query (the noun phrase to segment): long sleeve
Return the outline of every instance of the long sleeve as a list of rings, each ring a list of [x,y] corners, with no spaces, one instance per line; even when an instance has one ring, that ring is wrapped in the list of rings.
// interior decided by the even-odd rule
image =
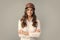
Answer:
[[[25,37],[25,35],[19,33],[20,30],[22,30],[21,23],[20,19],[19,21],[18,19],[18,36],[21,37]]]
[[[40,24],[40,22],[41,21],[37,20],[38,23],[37,28],[38,30],[39,28],[40,32],[29,32],[29,36],[32,37],[39,37],[41,33]]]

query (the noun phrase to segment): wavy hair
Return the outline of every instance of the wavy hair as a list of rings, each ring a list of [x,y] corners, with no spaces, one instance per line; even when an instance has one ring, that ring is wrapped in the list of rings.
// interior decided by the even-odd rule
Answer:
[[[23,17],[21,19],[22,24],[21,22],[22,29],[23,28],[27,26],[27,25],[26,21],[28,17],[27,12],[26,14],[28,7],[26,7],[25,10]],[[33,22],[32,26],[37,27],[37,21],[36,20],[37,18],[35,14],[35,8],[31,8],[33,9],[32,19],[33,17],[32,22]]]

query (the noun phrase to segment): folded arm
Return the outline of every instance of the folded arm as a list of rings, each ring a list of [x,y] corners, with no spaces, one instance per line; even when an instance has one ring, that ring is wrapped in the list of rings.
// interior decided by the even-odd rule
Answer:
[[[29,36],[32,37],[39,37],[41,32],[40,33],[40,29],[38,29],[34,32],[29,32]]]
[[[20,30],[19,32],[20,36],[21,36],[24,37],[22,36],[33,37],[39,37],[40,35],[40,29],[36,29],[35,32],[28,32]]]

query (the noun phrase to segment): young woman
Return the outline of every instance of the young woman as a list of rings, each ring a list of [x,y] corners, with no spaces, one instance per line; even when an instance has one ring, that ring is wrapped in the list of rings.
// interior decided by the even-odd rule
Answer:
[[[23,13],[25,13],[22,18],[18,20],[18,34],[21,39],[19,40],[35,40],[36,37],[37,39],[40,35],[41,31],[40,26],[40,22],[37,18],[35,14],[35,8],[34,4],[30,3],[27,3],[25,8],[25,12]]]

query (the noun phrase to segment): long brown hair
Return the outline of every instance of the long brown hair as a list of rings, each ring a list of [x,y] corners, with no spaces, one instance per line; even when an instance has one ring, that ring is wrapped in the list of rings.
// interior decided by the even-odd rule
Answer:
[[[24,14],[20,21],[21,21],[21,24],[22,28],[26,27],[27,25],[26,21],[28,17],[27,13],[26,12],[29,7],[26,7],[25,10]],[[33,22],[32,26],[37,27],[37,21],[36,20],[37,18],[35,14],[35,8],[31,7],[33,10],[32,19],[33,17],[32,22]]]

